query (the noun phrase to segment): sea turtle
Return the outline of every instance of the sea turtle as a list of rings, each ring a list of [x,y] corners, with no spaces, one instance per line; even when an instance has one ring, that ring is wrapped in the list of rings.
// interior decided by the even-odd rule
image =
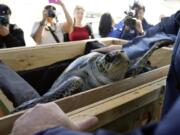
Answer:
[[[48,102],[67,96],[83,91],[103,85],[111,83],[124,78],[125,75],[129,67],[130,63],[130,62],[125,52],[121,50],[115,50],[106,54],[95,52],[88,54],[78,58],[69,65],[65,70],[57,79],[49,90],[49,91],[39,98],[33,99],[24,103],[15,109],[15,111],[17,111],[32,107],[33,106],[38,103],[43,103]]]
[[[149,58],[155,50],[161,47],[165,44],[170,43],[167,41],[161,41],[156,43],[139,59],[134,62],[131,62],[125,52],[121,50],[115,50],[110,52],[106,54],[95,52],[82,56],[78,58],[70,64],[67,68],[57,79],[47,93],[46,93],[42,96],[23,103],[23,104],[16,108],[13,112],[15,112],[26,109],[32,107],[38,103],[44,103],[56,100],[57,99],[74,94],[80,92],[93,88],[110,83],[123,79],[128,72],[128,76],[134,76],[142,72],[143,68],[147,66],[147,63]]]

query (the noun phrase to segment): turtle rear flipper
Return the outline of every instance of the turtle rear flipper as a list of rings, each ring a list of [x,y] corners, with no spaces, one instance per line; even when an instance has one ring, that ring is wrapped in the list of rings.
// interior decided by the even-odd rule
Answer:
[[[38,98],[25,102],[16,108],[11,112],[13,113],[27,109],[34,107],[36,104],[41,103],[45,103],[53,101],[64,97],[72,95],[81,91],[83,86],[83,82],[81,78],[79,77],[74,76],[69,79],[68,79],[65,81],[52,91],[50,91],[44,94],[42,97]]]
[[[148,67],[149,67],[148,63],[149,59],[153,53],[155,51],[160,48],[168,45],[174,43],[171,41],[167,40],[163,40],[155,43],[154,44],[141,58],[130,67],[127,73],[127,74],[131,74],[131,76],[133,76],[137,75],[142,72],[143,68],[147,66]]]

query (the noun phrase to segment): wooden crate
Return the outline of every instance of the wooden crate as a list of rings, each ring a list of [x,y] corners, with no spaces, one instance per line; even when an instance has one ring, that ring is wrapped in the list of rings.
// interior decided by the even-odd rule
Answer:
[[[92,40],[87,40],[71,42],[59,43],[60,44],[47,45],[31,47],[21,47],[15,48],[1,49],[0,52],[0,59],[9,66],[16,71],[22,71],[29,70],[40,67],[46,66],[62,60],[65,60],[73,58],[83,54],[85,48],[85,44],[90,41],[96,41],[96,39],[90,39]],[[13,105],[12,104],[3,94],[0,89],[0,99],[3,105],[3,107],[0,106],[2,113],[3,114],[7,114],[7,112],[9,112],[14,109]],[[127,42],[128,41],[123,40],[119,40],[114,38],[105,38],[101,39],[98,39],[98,41],[103,43],[105,46],[112,45],[121,45]]]
[[[145,114],[148,110],[145,106],[149,105],[151,109],[151,113],[155,114],[158,112],[156,106],[160,107],[160,104],[156,101],[159,101],[161,93],[161,87],[165,85],[165,78],[167,74],[169,68],[168,64],[170,63],[171,59],[172,49],[166,48],[162,48],[155,52],[150,59],[153,66],[160,67],[157,69],[144,74],[139,75],[134,78],[130,78],[117,82],[103,86],[93,89],[55,101],[73,120],[82,118],[82,116],[94,115],[100,117],[100,123],[95,127],[98,128],[110,124],[117,119],[121,119],[126,115],[132,114],[135,110],[144,110]],[[4,62],[17,71],[27,70],[49,65],[54,63],[58,61],[70,59],[82,54],[85,48],[85,44],[89,41],[93,40],[86,40],[84,41],[80,41],[51,45],[31,47],[24,47],[8,49],[4,49],[0,50],[0,57]],[[24,111],[18,113],[0,118],[0,133],[7,134],[11,131],[12,126],[14,122],[18,117],[24,113]],[[127,41],[117,39],[109,38],[102,39],[98,39],[106,45],[122,45]],[[117,99],[118,103],[113,107],[109,106],[103,111],[98,112],[98,107],[101,111],[101,106],[107,103],[108,104],[114,103]],[[10,102],[6,99],[4,103],[7,109],[11,110],[12,106]],[[129,98],[126,103],[125,101],[120,99],[126,99],[130,94],[132,98]],[[95,107],[97,111],[92,113],[91,109]],[[132,110],[129,107],[131,102],[133,106],[135,105]],[[137,111],[136,115],[138,116],[141,114]],[[140,104],[140,100],[144,102],[143,104]],[[138,91],[142,90],[143,95]],[[115,110],[116,115],[112,114]],[[136,122],[133,127],[138,125]],[[140,118],[139,122],[140,124],[142,120]],[[88,113],[83,115],[82,112]],[[118,112],[122,109],[122,113]],[[3,114],[7,113],[4,110]],[[156,118],[154,116],[153,120]],[[116,109],[118,110],[116,113]],[[108,117],[112,115],[112,117]],[[137,95],[138,97],[134,96]],[[155,86],[158,85],[158,87]]]
[[[91,131],[101,127],[114,123],[118,119],[122,119],[128,115],[134,118],[135,120],[130,122],[131,124],[125,127],[123,123],[126,121],[126,124],[129,120],[129,117],[122,122],[120,121],[115,123],[118,128],[123,131],[124,127],[127,131],[128,130],[133,127],[137,126],[143,123],[144,119],[135,119],[139,116],[140,117],[144,113],[150,113],[153,117],[149,120],[157,120],[159,111],[160,102],[158,102],[162,95],[162,89],[165,84],[166,76],[158,79],[152,77],[150,82],[142,85],[137,85],[137,87],[130,87],[126,92],[123,84],[129,85],[127,81],[132,81],[135,83],[139,81],[139,78],[133,78],[129,80],[125,80],[118,82],[113,86],[104,86],[98,89],[91,90],[86,93],[82,93],[69,97],[60,100],[54,101],[64,110],[66,110],[67,115],[74,121],[83,119],[89,116],[97,116],[100,121],[94,128],[89,130]],[[24,111],[20,112],[0,118],[0,132],[4,135],[9,134],[12,128],[14,122],[18,117],[24,113]],[[79,105],[74,103],[75,99],[86,97],[90,98],[91,91],[97,93],[92,96],[94,99],[89,102],[87,99],[80,102],[87,101],[83,107],[79,102],[80,107]],[[114,91],[114,94],[108,94],[108,91],[105,95],[106,98],[98,97],[98,95],[103,94],[105,88],[108,89]],[[159,70],[151,74],[153,77]],[[74,105],[77,106],[72,109],[70,108]],[[149,74],[144,74],[143,78]],[[148,108],[147,105],[150,105],[151,109]],[[159,74],[158,78],[159,77],[164,74]],[[111,127],[115,127],[115,125],[111,125]],[[119,92],[117,95],[115,91]],[[157,104],[151,104],[156,103]],[[121,87],[122,86],[122,90]]]

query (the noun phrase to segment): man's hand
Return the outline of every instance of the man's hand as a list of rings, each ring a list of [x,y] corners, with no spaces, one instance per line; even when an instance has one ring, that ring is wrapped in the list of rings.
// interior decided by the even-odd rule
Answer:
[[[55,4],[61,5],[59,6],[64,7],[64,2],[63,4],[62,0],[57,0],[59,1]]]
[[[48,11],[49,10],[45,9],[43,11],[43,17],[42,21],[45,21],[47,19],[48,15]]]
[[[16,121],[14,124],[14,126],[12,132],[13,135],[31,135],[38,132],[49,128],[58,127],[62,127],[60,126],[74,130],[81,130],[79,131],[85,130],[89,128],[97,122],[97,118],[95,117],[90,117],[90,118],[83,121],[80,121],[76,123],[76,124],[72,122],[60,108],[54,103],[48,103],[46,104],[40,104],[35,106],[34,108],[30,109],[26,112],[18,119]]]
[[[139,33],[143,35],[144,33],[143,26],[142,25],[142,21],[138,19],[136,19],[136,29]]]
[[[6,36],[10,33],[9,30],[9,25],[6,26],[0,25],[0,36]]]

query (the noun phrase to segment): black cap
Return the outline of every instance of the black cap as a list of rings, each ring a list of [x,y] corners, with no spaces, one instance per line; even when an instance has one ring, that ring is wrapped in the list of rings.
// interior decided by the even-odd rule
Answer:
[[[56,8],[55,7],[51,5],[48,5],[43,8],[48,10],[49,9],[56,10]]]
[[[0,15],[11,15],[11,11],[9,7],[8,6],[4,4],[0,4]]]

